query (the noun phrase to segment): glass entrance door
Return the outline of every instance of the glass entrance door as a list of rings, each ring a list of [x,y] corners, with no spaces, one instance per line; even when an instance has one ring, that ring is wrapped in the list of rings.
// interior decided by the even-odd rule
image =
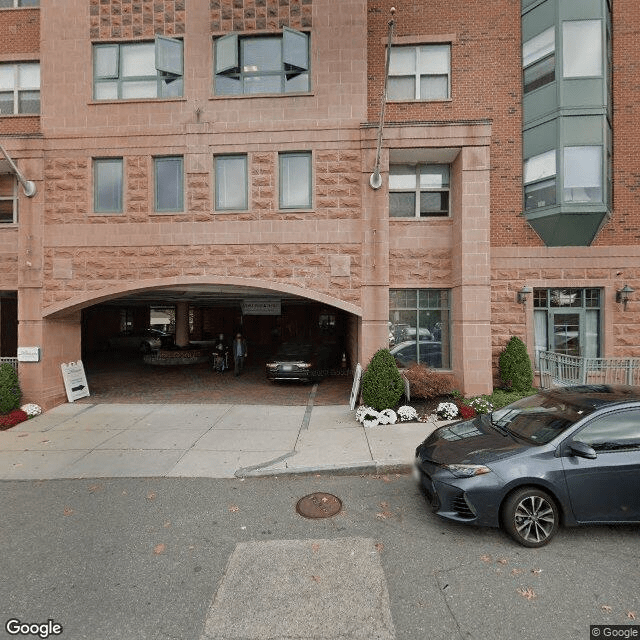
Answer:
[[[553,347],[554,352],[566,355],[577,356],[582,355],[580,326],[581,314],[576,312],[570,313],[556,311],[552,313]]]

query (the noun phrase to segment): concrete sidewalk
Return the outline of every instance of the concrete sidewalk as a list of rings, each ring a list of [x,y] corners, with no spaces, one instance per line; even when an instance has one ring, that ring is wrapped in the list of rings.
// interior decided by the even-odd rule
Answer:
[[[355,413],[346,406],[299,406],[212,404],[94,404],[78,403],[63,405],[0,433],[0,479],[39,479],[113,477],[202,477],[225,478],[318,472],[347,472],[380,473],[391,471],[406,471],[412,467],[415,448],[439,423],[405,423],[365,428],[355,420]]]

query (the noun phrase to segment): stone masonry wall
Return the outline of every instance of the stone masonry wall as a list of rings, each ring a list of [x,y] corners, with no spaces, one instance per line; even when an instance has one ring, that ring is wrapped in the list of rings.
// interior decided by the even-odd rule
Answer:
[[[360,246],[356,244],[337,245],[333,244],[253,244],[115,247],[71,247],[46,249],[44,256],[44,278],[46,284],[43,297],[45,307],[55,303],[70,300],[81,292],[97,292],[108,287],[118,287],[126,283],[157,279],[195,276],[211,278],[212,282],[221,281],[226,277],[257,279],[283,285],[291,285],[333,296],[347,302],[358,304],[361,275]],[[336,276],[331,273],[331,255],[350,256],[351,271],[349,276]]]
[[[248,153],[250,172],[249,196],[251,204],[246,212],[214,212],[212,202],[212,175],[201,171],[185,174],[185,197],[186,209],[184,213],[154,213],[153,208],[153,160],[151,156],[124,155],[124,212],[114,214],[93,214],[92,160],[84,156],[48,158],[45,164],[45,224],[58,224],[81,223],[115,225],[124,223],[158,221],[167,222],[199,222],[219,220],[284,220],[359,219],[361,198],[360,173],[361,168],[359,152],[347,149],[318,150],[313,155],[314,189],[312,210],[282,211],[278,205],[277,178],[278,153],[272,152]]]
[[[250,209],[245,212],[217,213],[212,210],[212,173],[196,172],[186,174],[185,213],[157,214],[153,212],[153,162],[151,156],[125,155],[125,179],[124,212],[119,214],[93,214],[92,159],[82,156],[49,158],[45,163],[45,223],[52,232],[45,241],[43,302],[45,306],[71,299],[81,293],[143,280],[182,277],[210,277],[214,282],[231,276],[296,286],[334,296],[348,302],[359,304],[361,279],[361,250],[358,233],[351,242],[327,243],[317,232],[318,221],[343,220],[357,221],[360,216],[360,159],[357,151],[334,149],[314,152],[314,210],[279,211],[277,197],[277,152],[250,152]],[[95,236],[96,225],[108,225],[109,246],[96,246],[88,239]],[[268,231],[286,222],[302,224],[310,232],[301,234]],[[206,223],[207,240],[193,244],[189,223]],[[348,268],[334,266],[333,256],[349,259]],[[65,238],[64,246],[55,246],[59,237]],[[239,226],[253,222],[257,227]],[[241,228],[247,233],[234,233]]]
[[[144,37],[151,38],[156,34],[167,35],[183,35],[185,31],[185,0],[90,0],[90,38],[94,40],[127,39]]]
[[[224,33],[232,31],[242,32],[258,30],[264,30],[281,29],[284,25],[296,29],[307,29],[312,27],[312,0],[210,0],[211,28],[212,33]]]

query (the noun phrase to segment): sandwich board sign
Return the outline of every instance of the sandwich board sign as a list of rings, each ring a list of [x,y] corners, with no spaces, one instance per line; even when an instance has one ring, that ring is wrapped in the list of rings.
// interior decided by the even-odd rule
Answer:
[[[82,361],[78,360],[78,362],[62,363],[61,367],[65,388],[69,402],[73,402],[76,400],[90,395],[87,381]]]

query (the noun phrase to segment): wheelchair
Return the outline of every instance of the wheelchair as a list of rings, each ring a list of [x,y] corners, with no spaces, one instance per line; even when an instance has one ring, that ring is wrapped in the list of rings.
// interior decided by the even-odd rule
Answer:
[[[213,370],[221,373],[229,368],[229,355],[227,349],[223,352],[214,352],[212,356],[212,362]]]

